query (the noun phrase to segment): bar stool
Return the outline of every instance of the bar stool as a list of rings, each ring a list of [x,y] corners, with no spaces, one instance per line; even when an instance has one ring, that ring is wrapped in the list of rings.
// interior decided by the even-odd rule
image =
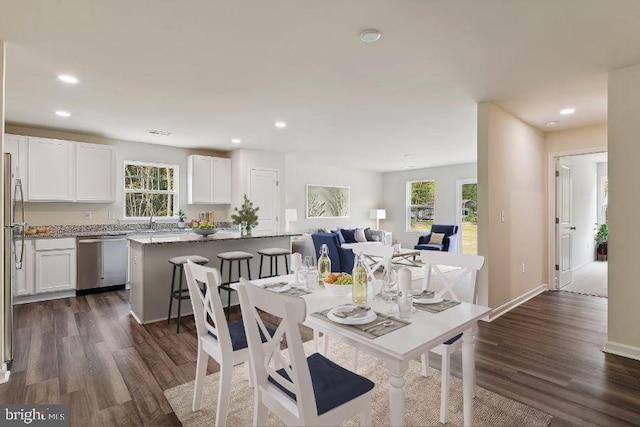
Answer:
[[[264,256],[269,257],[269,270],[270,272],[268,277],[273,277],[273,265],[275,260],[275,276],[278,276],[278,257],[283,255],[285,263],[285,274],[289,274],[289,270],[287,256],[291,254],[290,250],[279,248],[267,248],[256,251],[260,256],[259,278],[263,278],[262,273],[263,260]]]
[[[218,290],[223,289],[228,292],[227,319],[229,319],[230,309],[231,292],[234,289],[230,288],[232,272],[233,262],[238,261],[238,281],[240,280],[241,274],[241,261],[246,260],[248,279],[251,280],[250,267],[249,261],[254,257],[251,253],[240,251],[231,251],[229,252],[223,252],[218,254],[217,256],[220,260],[220,274],[221,280],[223,276],[224,262],[229,261],[229,266],[228,281],[219,285]]]
[[[188,255],[184,256],[173,257],[168,260],[173,265],[172,278],[170,297],[170,301],[167,324],[169,324],[171,318],[173,299],[178,299],[177,330],[179,334],[181,311],[181,304],[182,300],[189,299],[190,297],[188,288],[183,290],[182,280],[184,268],[184,264],[189,260],[200,265],[208,264],[209,259],[196,255]],[[175,275],[178,268],[179,280],[179,289],[175,292]]]

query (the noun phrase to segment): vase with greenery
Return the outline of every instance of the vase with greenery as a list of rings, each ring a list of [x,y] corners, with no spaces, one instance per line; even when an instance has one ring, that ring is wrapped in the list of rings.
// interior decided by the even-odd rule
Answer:
[[[605,223],[601,224],[596,224],[595,231],[596,229],[595,239],[597,247],[596,250],[597,255],[597,259],[602,261],[607,260],[607,254],[608,232],[608,225]]]
[[[178,228],[185,228],[185,224],[184,220],[186,217],[186,215],[184,211],[180,210],[177,212],[178,218],[179,216],[178,225],[177,223]]]
[[[258,218],[257,211],[260,209],[257,207],[253,208],[253,203],[249,199],[245,193],[243,203],[240,208],[236,207],[234,209],[235,213],[231,215],[232,222],[237,225],[241,225],[241,233],[242,231],[242,227],[243,225],[247,235],[251,235],[253,228],[258,225]]]

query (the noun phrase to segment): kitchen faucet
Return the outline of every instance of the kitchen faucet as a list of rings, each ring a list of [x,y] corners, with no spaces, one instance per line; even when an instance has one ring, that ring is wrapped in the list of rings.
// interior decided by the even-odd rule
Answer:
[[[154,216],[153,209],[150,213],[149,224],[149,230],[153,230],[154,228]]]

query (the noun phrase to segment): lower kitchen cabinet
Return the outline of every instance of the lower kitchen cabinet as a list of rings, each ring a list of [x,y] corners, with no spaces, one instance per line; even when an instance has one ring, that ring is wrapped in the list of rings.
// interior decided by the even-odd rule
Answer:
[[[14,295],[18,297],[63,291],[76,290],[76,238],[63,238],[61,239],[30,239],[25,241],[25,252],[22,269],[16,271],[14,290]],[[17,249],[20,250],[18,242]]]
[[[61,239],[37,239],[35,243],[35,293],[71,290],[76,288],[76,240],[73,238],[65,238]]]

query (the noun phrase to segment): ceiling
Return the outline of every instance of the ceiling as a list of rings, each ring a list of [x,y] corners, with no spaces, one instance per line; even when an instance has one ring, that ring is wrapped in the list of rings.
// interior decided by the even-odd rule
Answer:
[[[7,42],[6,119],[9,123],[80,132],[123,140],[222,150],[242,148],[283,151],[330,164],[379,171],[389,171],[476,161],[476,104],[491,101],[544,132],[606,122],[607,71],[640,63],[640,0],[499,0],[454,1],[328,0],[323,1],[277,0],[268,1],[78,0],[34,1],[0,0],[0,38]],[[366,28],[377,28],[383,35],[377,43],[363,43],[358,36]],[[74,74],[81,83],[71,86],[56,80],[58,73]],[[576,114],[564,117],[557,113],[564,107],[576,107]],[[150,128],[172,132],[171,136],[149,135]],[[72,115],[63,119],[53,113],[61,108]],[[273,127],[277,119],[288,122],[285,130]],[[543,126],[552,119],[560,122],[554,129]],[[231,138],[240,138],[241,144],[231,144]]]

